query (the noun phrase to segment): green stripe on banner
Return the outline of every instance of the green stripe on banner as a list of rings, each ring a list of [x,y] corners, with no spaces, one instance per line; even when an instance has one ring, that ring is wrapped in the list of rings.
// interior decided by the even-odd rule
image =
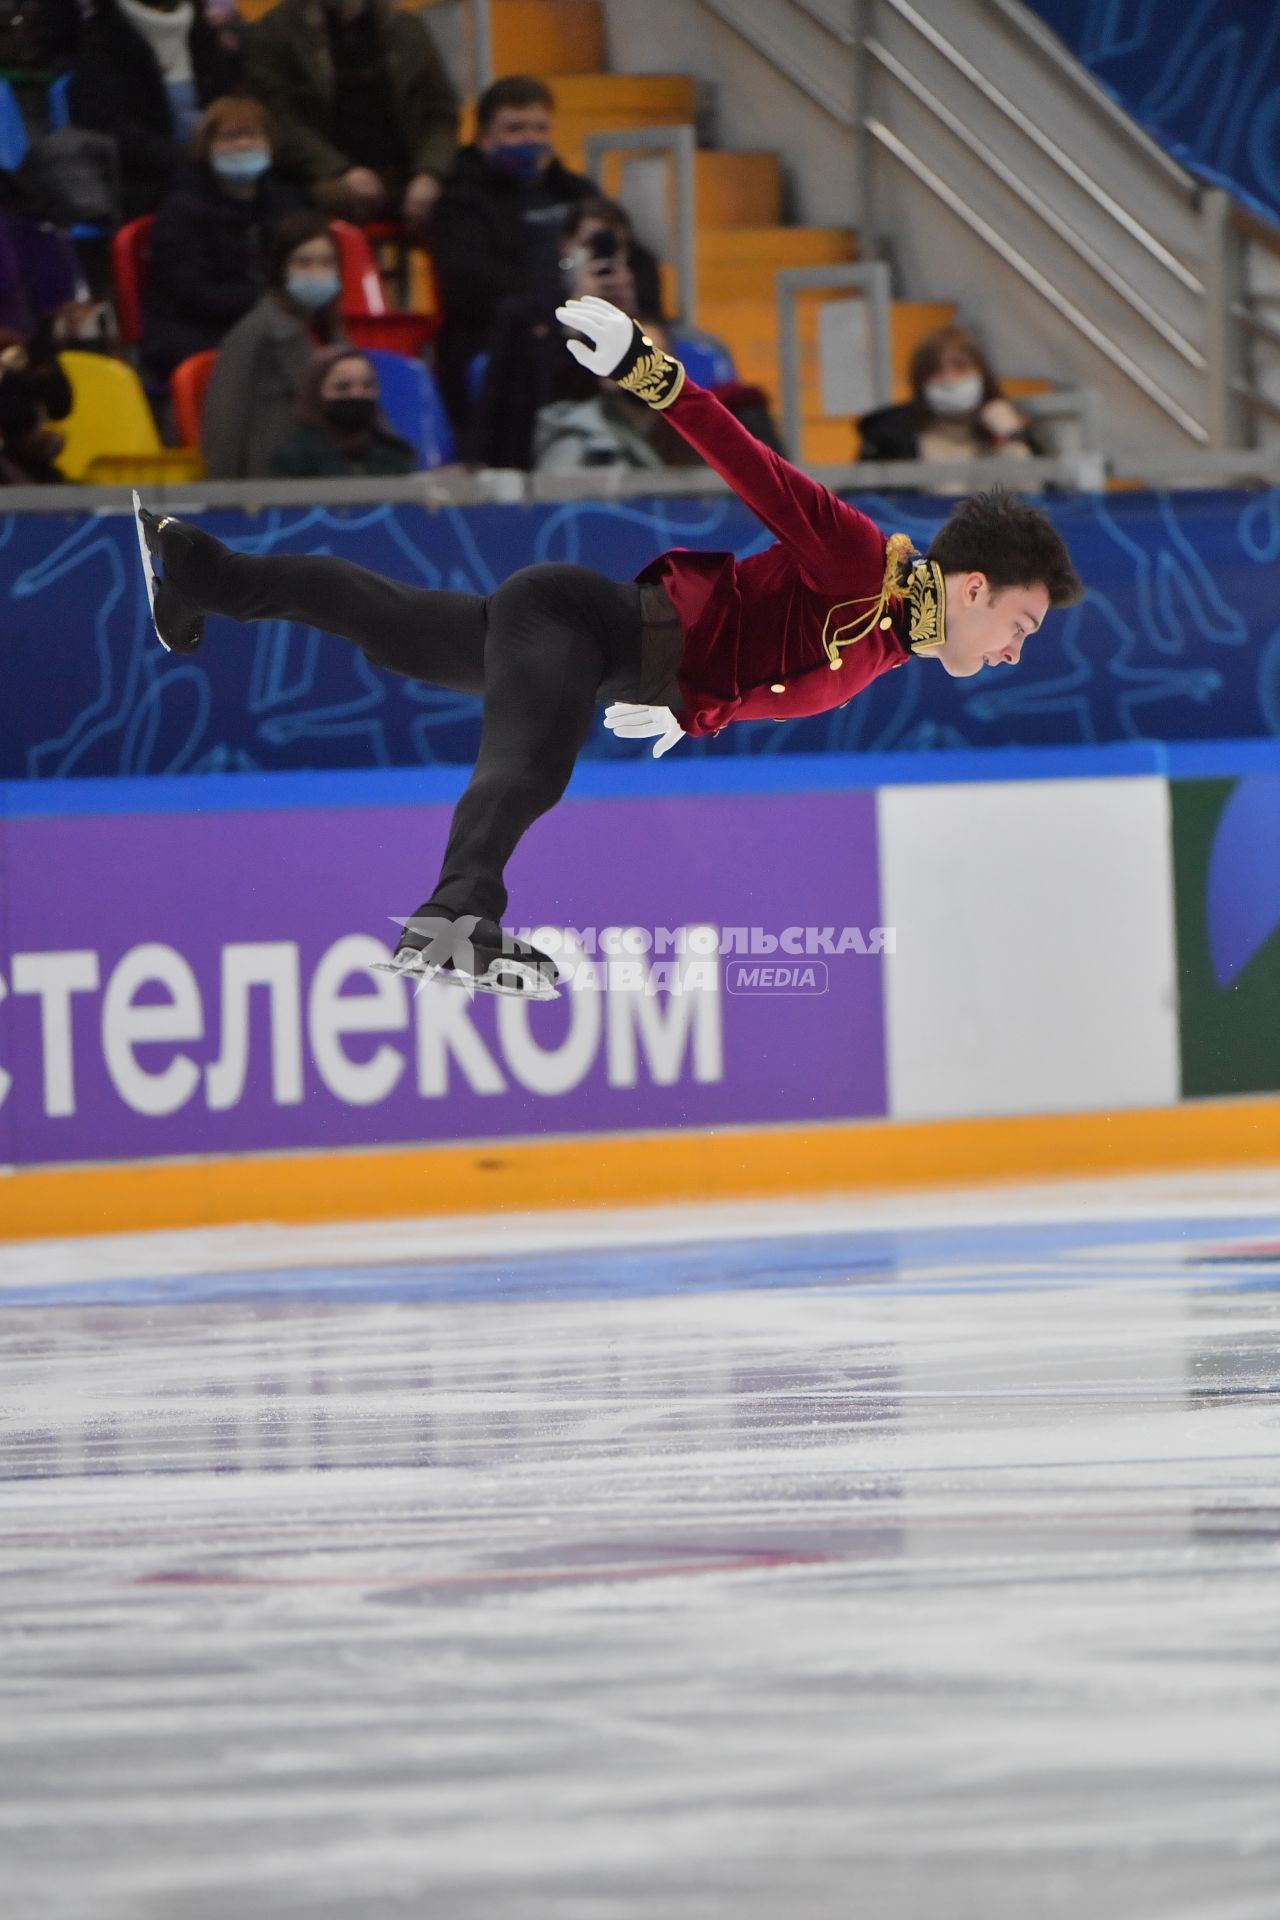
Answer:
[[[1177,929],[1183,1097],[1280,1090],[1280,839],[1275,830],[1280,811],[1280,780],[1271,775],[1240,779],[1183,780],[1171,783]]]

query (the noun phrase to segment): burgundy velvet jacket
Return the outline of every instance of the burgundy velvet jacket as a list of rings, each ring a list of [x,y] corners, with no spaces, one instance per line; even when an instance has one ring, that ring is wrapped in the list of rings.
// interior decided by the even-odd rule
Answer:
[[[678,680],[683,701],[679,724],[691,737],[716,732],[731,720],[783,719],[810,715],[842,705],[875,678],[909,659],[904,601],[895,597],[887,605],[890,624],[839,650],[834,668],[829,647],[835,635],[856,625],[882,592],[887,538],[874,522],[763,445],[708,392],[689,379],[663,415],[774,533],[776,543],[740,562],[731,553],[670,549],[648,565],[637,578],[661,583],[677,608],[685,635]]]

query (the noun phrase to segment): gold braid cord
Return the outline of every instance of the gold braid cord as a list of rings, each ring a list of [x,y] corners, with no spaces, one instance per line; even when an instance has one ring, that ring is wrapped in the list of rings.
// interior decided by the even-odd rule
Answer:
[[[916,556],[916,549],[907,533],[899,532],[887,537],[882,585],[878,595],[839,603],[832,607],[825,622],[822,639],[832,669],[840,666],[840,649],[857,643],[882,624],[889,625],[888,606],[890,598],[902,598],[909,565]],[[869,610],[843,625],[838,623],[838,616],[853,608],[869,606]]]
[[[617,374],[613,377],[621,388],[639,398],[655,410],[663,410],[672,404],[684,386],[685,372],[683,364],[660,348],[646,335],[636,329],[633,346],[634,360],[625,374]]]

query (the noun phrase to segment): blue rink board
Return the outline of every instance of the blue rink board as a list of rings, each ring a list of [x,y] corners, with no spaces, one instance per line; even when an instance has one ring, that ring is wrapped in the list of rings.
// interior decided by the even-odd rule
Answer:
[[[292,623],[212,621],[198,655],[167,656],[151,630],[131,519],[122,511],[87,516],[56,512],[0,517],[0,598],[6,637],[0,661],[0,779],[58,782],[74,778],[470,763],[478,740],[480,702],[374,669],[355,646]],[[1089,591],[1080,605],[1053,613],[1018,665],[957,682],[926,660],[881,678],[843,708],[780,726],[770,721],[731,724],[715,739],[684,743],[681,757],[716,761],[814,754],[915,756],[975,750],[1280,737],[1280,625],[1274,588],[1280,548],[1280,489],[1249,492],[1126,493],[1046,499]],[[244,551],[338,555],[419,586],[489,594],[517,568],[545,560],[585,563],[616,579],[631,579],[660,552],[675,547],[752,554],[770,542],[759,521],[735,500],[725,496],[428,510],[405,506],[200,513],[200,522]],[[923,549],[951,506],[943,499],[861,493],[855,502],[888,530],[903,530]],[[596,720],[584,752],[616,762],[627,754]]]
[[[995,1223],[806,1234],[757,1234],[750,1238],[405,1262],[348,1263],[0,1287],[0,1306],[11,1308],[305,1302],[350,1305],[593,1301],[776,1289],[856,1289],[860,1294],[895,1296],[1081,1288],[1115,1281],[1255,1290],[1280,1288],[1280,1209],[1274,1215],[1162,1216],[1105,1222]]]

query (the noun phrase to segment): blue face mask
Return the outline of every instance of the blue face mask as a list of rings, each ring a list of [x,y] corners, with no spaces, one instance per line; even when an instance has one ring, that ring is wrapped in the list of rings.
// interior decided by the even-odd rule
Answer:
[[[526,183],[535,179],[541,170],[544,158],[552,151],[548,142],[527,141],[501,145],[492,150],[489,156],[491,163],[498,169]]]
[[[285,288],[289,298],[301,307],[314,310],[326,305],[337,297],[341,289],[341,282],[337,272],[308,270],[294,270],[286,275]]]
[[[272,158],[271,149],[261,147],[249,149],[233,150],[210,155],[210,164],[214,172],[221,178],[234,181],[247,181],[259,178],[271,165]]]

